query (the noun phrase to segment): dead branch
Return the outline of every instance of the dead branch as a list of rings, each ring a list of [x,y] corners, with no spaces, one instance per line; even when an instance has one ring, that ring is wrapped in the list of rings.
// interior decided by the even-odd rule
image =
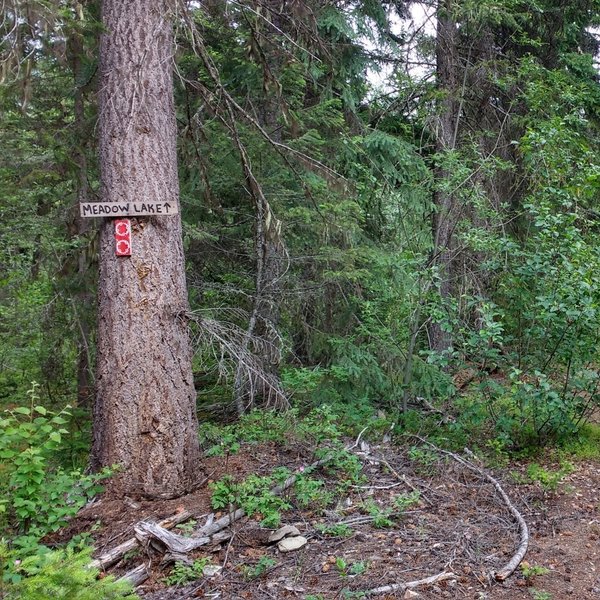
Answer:
[[[136,537],[141,545],[146,548],[153,544],[161,553],[168,549],[169,559],[165,562],[187,561],[187,554],[195,549],[213,542],[219,542],[229,538],[229,534],[220,533],[212,536],[188,537],[172,533],[165,529],[154,523],[142,521],[135,526]]]
[[[137,567],[129,571],[117,580],[120,582],[127,581],[134,587],[136,587],[140,585],[149,578],[149,573],[148,569],[145,564],[142,564]]]
[[[432,502],[424,495],[422,491],[411,482],[405,474],[399,474],[383,456],[375,456],[366,452],[364,454],[364,458],[369,461],[378,464],[384,465],[399,481],[398,485],[403,483],[409,487],[415,492],[419,493],[421,499],[430,506],[432,506]],[[367,486],[362,486],[362,489],[384,489],[391,486],[383,486],[379,487]],[[350,486],[356,488],[361,488],[361,486]]]
[[[259,355],[264,355],[269,349],[265,346],[271,342],[260,339],[253,335],[249,338],[247,332],[233,323],[201,316],[198,312],[189,312],[184,316],[196,326],[193,332],[193,344],[194,348],[202,347],[212,349],[219,372],[219,377],[228,378],[236,378],[240,370],[244,371],[246,380],[251,383],[253,388],[259,387],[271,391],[268,395],[281,400],[273,405],[280,408],[287,399],[278,379],[264,367]]]
[[[136,537],[132,537],[91,562],[90,567],[95,569],[104,570],[116,563],[123,555],[130,551],[135,549],[139,544]],[[175,514],[159,522],[157,525],[166,530],[186,521],[195,516],[189,511],[184,511]]]
[[[529,537],[528,527],[524,519],[512,502],[498,481],[484,470],[456,454],[439,448],[433,444],[417,436],[413,436],[439,453],[449,456],[470,470],[478,474],[489,481],[500,495],[504,503],[518,525],[520,536],[520,541],[516,551],[506,565],[500,570],[495,572],[491,572],[491,576],[497,581],[504,581],[515,571],[523,559],[528,549]],[[465,448],[465,452],[473,456],[471,451]]]
[[[159,549],[166,548],[169,552],[167,561],[178,561],[187,562],[187,553],[210,542],[224,541],[229,535],[214,536],[246,515],[244,509],[238,508],[227,515],[215,521],[214,514],[209,515],[206,525],[199,529],[189,538],[172,534],[160,525],[144,522],[138,523],[135,528],[137,538],[131,549],[136,547],[140,541],[147,548],[150,544],[158,542]],[[121,580],[136,581],[140,578],[138,585],[144,581],[148,576],[141,578],[145,569],[145,565],[140,565],[122,577]],[[293,486],[297,479],[297,475],[292,475],[281,484],[274,486],[271,490],[271,494],[278,495]],[[323,465],[330,461],[333,455],[329,455],[311,464],[306,470],[311,470]],[[115,549],[102,557],[106,562],[108,556],[116,555]],[[192,513],[188,513],[188,519]],[[93,562],[98,563],[100,559]]]
[[[374,596],[388,593],[401,592],[419,587],[431,585],[443,581],[450,580],[454,580],[458,577],[454,573],[448,572],[444,572],[422,579],[402,583],[392,584],[371,589],[363,593],[367,596]]]

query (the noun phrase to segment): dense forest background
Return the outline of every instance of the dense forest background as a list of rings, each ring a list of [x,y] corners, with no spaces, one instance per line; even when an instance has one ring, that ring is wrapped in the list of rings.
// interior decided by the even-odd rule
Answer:
[[[175,91],[182,212],[200,421],[230,420],[255,408],[294,408],[301,413],[326,405],[357,423],[373,416],[391,419],[398,428],[438,433],[456,447],[473,440],[498,452],[521,452],[574,439],[597,409],[599,400],[600,272],[599,215],[600,167],[600,91],[597,60],[600,5],[596,0],[440,0],[436,2],[208,0],[180,6],[176,14]],[[0,458],[14,459],[14,448],[32,436],[44,452],[31,471],[68,473],[86,467],[94,384],[98,222],[79,218],[78,202],[99,200],[97,125],[99,3],[7,0],[1,21],[0,126],[0,406],[7,409]],[[0,520],[27,545],[39,539],[39,487],[19,489],[19,470],[0,470],[12,491],[0,491]],[[40,426],[26,434],[36,406]],[[14,489],[23,503],[14,507]]]

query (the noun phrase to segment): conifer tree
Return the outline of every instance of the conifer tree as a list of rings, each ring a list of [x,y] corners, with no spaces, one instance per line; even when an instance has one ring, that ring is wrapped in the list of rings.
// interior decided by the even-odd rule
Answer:
[[[120,483],[127,491],[162,497],[176,496],[186,491],[197,480],[200,467],[191,351],[186,319],[188,308],[180,216],[132,218],[132,257],[115,256],[112,221],[106,219],[101,228],[97,358],[94,418],[93,463],[96,467],[115,464],[121,465]],[[119,0],[105,0],[102,7],[101,72],[99,105],[101,193],[104,202],[141,201],[179,203],[172,73],[173,63],[172,2],[165,0],[123,2]]]

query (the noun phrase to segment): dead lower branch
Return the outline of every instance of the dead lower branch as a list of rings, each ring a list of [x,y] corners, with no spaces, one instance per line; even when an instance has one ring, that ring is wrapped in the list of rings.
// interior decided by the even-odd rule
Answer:
[[[267,400],[265,408],[281,408],[287,406],[287,398],[277,377],[268,371],[259,357],[269,353],[268,341],[253,335],[249,336],[247,331],[232,322],[218,320],[203,316],[198,312],[188,312],[185,316],[193,326],[192,344],[195,349],[202,347],[213,351],[219,377],[225,379],[234,379],[241,369],[244,373],[244,378],[250,384],[252,395],[259,388],[265,391],[264,395]]]

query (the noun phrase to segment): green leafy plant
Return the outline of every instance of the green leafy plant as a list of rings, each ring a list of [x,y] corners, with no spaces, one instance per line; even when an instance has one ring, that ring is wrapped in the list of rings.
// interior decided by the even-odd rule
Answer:
[[[335,560],[335,566],[342,576],[346,576],[347,575],[348,567],[349,566],[346,560],[342,557],[336,557]]]
[[[64,470],[57,462],[63,438],[68,432],[64,427],[69,415],[68,407],[57,413],[52,412],[39,404],[38,385],[34,383],[29,391],[29,405],[5,411],[0,418],[0,456],[5,464],[0,471],[0,522],[15,534],[12,544],[26,552],[26,548],[34,551],[39,539],[48,532],[57,530],[93,496],[103,489],[98,483],[112,474],[111,469],[105,469],[99,474],[85,476],[81,470]]]
[[[222,509],[230,509],[235,502],[237,497],[237,485],[232,476],[226,475],[217,481],[209,484],[212,492],[211,499],[211,504],[212,508],[217,510]]]
[[[324,481],[304,475],[298,476],[294,486],[295,497],[299,507],[306,508],[310,507],[315,509],[324,508],[333,502],[333,493],[325,490],[325,485]]]
[[[341,480],[338,486],[338,491],[342,491],[351,485],[361,484],[363,478],[362,473],[363,466],[359,458],[339,444],[334,444],[330,447],[320,447],[315,452],[315,456],[320,459],[327,458],[327,462],[324,468],[329,471],[335,473]],[[309,470],[304,472],[308,474]]]
[[[407,494],[403,494],[399,495],[394,498],[394,506],[398,511],[403,512],[406,510],[419,503],[420,499],[420,493],[417,489]]]
[[[269,410],[254,410],[243,415],[240,420],[236,428],[241,439],[248,442],[283,442],[286,438],[286,434],[294,429],[296,413],[292,410],[286,412],[282,412]]]
[[[211,564],[212,560],[209,556],[201,559],[196,560],[190,565],[180,562],[176,562],[168,576],[163,579],[164,583],[169,586],[177,586],[184,585],[193,581],[200,579],[204,576],[204,570],[207,565]]]
[[[209,422],[204,422],[199,427],[199,436],[201,447],[205,448],[204,453],[207,457],[216,456],[223,456],[227,454],[236,454],[240,448],[240,443],[234,427],[230,426],[219,426]]]
[[[231,476],[226,476],[211,485],[212,492],[211,501],[213,509],[229,509],[233,506],[243,508],[248,516],[261,515],[261,523],[266,527],[277,527],[280,522],[282,510],[288,510],[291,506],[288,501],[272,493],[271,489],[279,478],[279,483],[284,474],[280,469],[274,477],[261,477],[257,475],[251,475],[240,482],[235,482]]]
[[[414,462],[418,471],[424,474],[431,475],[435,473],[439,459],[435,453],[426,449],[414,446],[409,449],[408,454],[409,458]]]
[[[556,492],[560,484],[567,475],[571,474],[574,470],[574,465],[567,461],[561,461],[560,467],[558,470],[552,471],[545,468],[536,463],[533,463],[528,466],[527,475],[532,482],[539,483],[542,488],[545,492]]]
[[[257,579],[263,576],[267,571],[271,569],[277,565],[277,561],[271,557],[267,556],[262,556],[254,566],[243,566],[243,573],[246,579],[252,580]]]
[[[526,562],[522,562],[520,566],[521,571],[524,577],[529,580],[529,579],[549,573],[549,569],[539,565],[532,565]]]
[[[368,570],[370,563],[367,561],[358,561],[353,563],[348,570],[348,574],[356,576],[364,574]]]
[[[367,514],[373,518],[373,526],[377,528],[385,528],[394,526],[394,522],[391,518],[394,509],[387,507],[380,507],[372,500],[370,499],[363,503],[363,508]]]
[[[316,524],[315,529],[324,535],[331,537],[340,537],[342,538],[351,536],[354,530],[348,525],[344,523],[339,523],[337,524]]]

